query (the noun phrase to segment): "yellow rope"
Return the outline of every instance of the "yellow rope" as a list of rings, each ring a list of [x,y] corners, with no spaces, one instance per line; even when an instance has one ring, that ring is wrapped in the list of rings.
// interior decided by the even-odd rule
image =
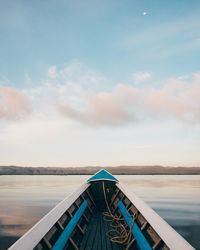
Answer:
[[[118,216],[114,216],[111,211],[110,207],[109,207],[107,199],[105,190],[105,186],[104,181],[102,182],[103,186],[103,190],[105,202],[108,210],[108,212],[101,213],[104,215],[104,220],[110,222],[111,222],[110,225],[113,229],[109,230],[107,233],[107,235],[112,242],[115,243],[121,244],[126,246],[125,250],[128,250],[132,244],[134,240],[133,238],[132,240],[132,230],[134,222],[137,216],[137,211],[133,216],[133,221],[129,229],[123,218],[119,218]],[[114,237],[113,234],[115,231],[116,235]],[[111,234],[112,232],[112,236]]]

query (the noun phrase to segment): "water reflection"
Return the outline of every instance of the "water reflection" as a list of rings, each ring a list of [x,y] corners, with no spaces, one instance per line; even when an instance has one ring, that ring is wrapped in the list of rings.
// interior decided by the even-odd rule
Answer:
[[[0,176],[0,250],[6,249],[30,228],[60,201],[79,186],[82,181],[83,183],[88,176]],[[145,200],[149,204],[197,249],[200,249],[200,240],[198,235],[200,230],[200,176],[119,176],[118,178],[125,184],[129,191],[133,192]]]

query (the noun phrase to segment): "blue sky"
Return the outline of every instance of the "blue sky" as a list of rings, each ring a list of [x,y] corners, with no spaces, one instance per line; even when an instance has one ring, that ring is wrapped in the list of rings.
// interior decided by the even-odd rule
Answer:
[[[8,76],[17,84],[22,84],[24,73],[28,72],[33,78],[38,79],[49,65],[60,64],[70,61],[76,58],[82,62],[103,73],[113,80],[117,81],[126,79],[128,75],[135,71],[150,71],[158,74],[160,77],[184,75],[198,70],[198,54],[200,45],[199,34],[199,29],[200,23],[199,19],[200,5],[199,1],[101,1],[76,1],[1,1],[1,8],[0,12],[1,20],[0,28],[1,32],[1,58],[0,62],[1,76]],[[148,13],[143,16],[143,12]]]
[[[0,151],[3,157],[0,158],[0,164],[71,166],[98,165],[142,164],[182,165],[193,166],[200,165],[200,124],[200,59],[200,1],[135,1],[131,0],[121,1],[67,1],[20,1],[0,1]]]

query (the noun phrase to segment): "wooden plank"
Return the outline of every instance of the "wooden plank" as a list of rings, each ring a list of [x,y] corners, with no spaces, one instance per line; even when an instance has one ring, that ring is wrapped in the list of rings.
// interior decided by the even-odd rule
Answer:
[[[112,206],[113,203],[118,195],[120,191],[118,188],[116,194],[114,194],[113,198],[111,200],[110,205]]]
[[[95,240],[93,245],[93,249],[97,250],[101,250],[102,249],[101,246],[101,237],[102,239],[101,230],[101,214],[99,213],[95,216],[97,216],[97,220],[96,229],[97,227],[96,231]]]
[[[141,228],[142,232],[146,227],[148,224],[147,220],[142,226]]]
[[[112,214],[115,214],[118,208],[117,205],[112,212],[111,210]]]
[[[88,209],[91,215],[93,214],[93,211],[89,204],[88,205]]]
[[[90,234],[88,236],[87,244],[86,244],[84,249],[86,250],[90,250],[93,249],[94,242],[96,241],[96,234],[97,228],[98,218],[96,214],[95,214],[93,218],[93,220],[90,225],[91,225],[90,230]]]
[[[64,228],[60,222],[61,221],[57,221],[57,225],[61,228],[59,229],[62,229],[63,232]]]
[[[83,214],[83,216],[88,224],[89,220],[85,214]]]
[[[78,222],[77,225],[77,226],[80,232],[84,235],[84,231],[79,224]]]
[[[160,238],[153,246],[153,250],[156,250],[160,245],[162,241]]]
[[[94,215],[91,219],[91,221],[87,228],[86,232],[81,243],[80,249],[82,250],[86,249],[86,246],[87,244],[90,240],[92,232],[95,228],[95,217]]]
[[[69,241],[74,248],[75,250],[79,250],[78,246],[76,244],[71,237],[70,239],[69,237]]]
[[[100,218],[101,232],[100,231],[101,235],[101,243],[102,249],[108,250],[107,249],[107,239],[105,227],[105,221],[103,219],[103,215],[101,214]]]
[[[72,219],[73,216],[70,211],[67,210],[66,212]]]
[[[107,244],[107,250],[112,250],[112,243],[109,238],[108,235],[106,236],[107,240],[106,242]],[[111,229],[108,222],[106,221],[104,221],[104,225],[105,229],[104,229],[106,234],[109,234],[108,233],[110,229]]]
[[[92,217],[91,222],[88,226],[88,229],[83,238],[83,240],[81,243],[80,250],[116,250],[123,249],[120,245],[113,243],[110,240],[106,234],[111,228],[109,225],[109,223],[103,219],[103,215],[101,213],[97,213],[99,214],[96,214]]]
[[[92,196],[88,190],[87,188],[86,192],[88,195],[90,199],[94,206],[96,206],[96,202],[95,204],[93,197],[92,199]]]
[[[47,237],[43,237],[43,241],[47,248],[49,249],[53,248],[52,247],[50,243],[46,238]]]

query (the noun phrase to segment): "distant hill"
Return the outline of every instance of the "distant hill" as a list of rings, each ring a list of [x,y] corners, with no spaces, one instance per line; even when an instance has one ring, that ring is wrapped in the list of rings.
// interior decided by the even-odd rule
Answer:
[[[8,166],[0,166],[0,175],[88,175],[93,174],[101,169],[102,169],[102,167],[68,167],[64,168],[56,167],[30,167]],[[200,174],[200,167],[173,167],[153,166],[119,166],[115,167],[106,167],[104,168],[113,174],[124,175],[191,175]]]

